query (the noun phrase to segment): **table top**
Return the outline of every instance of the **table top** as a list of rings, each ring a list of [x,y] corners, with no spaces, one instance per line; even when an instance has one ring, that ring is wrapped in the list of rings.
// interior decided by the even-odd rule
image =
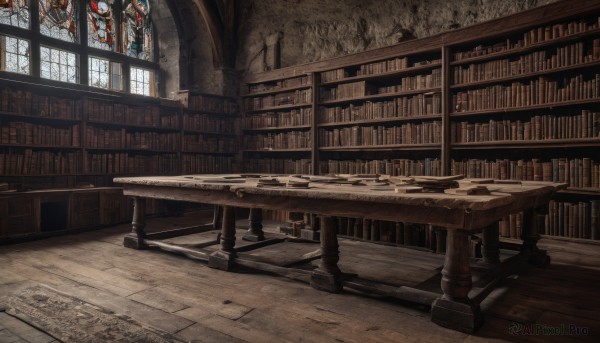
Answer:
[[[367,175],[342,175],[328,176],[294,175],[218,174],[138,177],[115,178],[113,182],[124,184],[124,194],[138,197],[197,202],[226,206],[258,208],[310,213],[332,216],[375,219],[435,225],[453,229],[463,229],[476,232],[510,214],[536,207],[545,206],[554,192],[566,188],[566,184],[559,183],[518,181],[502,181],[478,179],[464,179],[460,176],[444,177],[414,176],[410,178]],[[425,192],[406,193],[406,187],[418,192],[420,187],[439,190],[436,192]],[[468,189],[476,187],[476,195],[468,194]],[[454,187],[440,191],[444,187]],[[485,186],[485,192],[480,191]]]

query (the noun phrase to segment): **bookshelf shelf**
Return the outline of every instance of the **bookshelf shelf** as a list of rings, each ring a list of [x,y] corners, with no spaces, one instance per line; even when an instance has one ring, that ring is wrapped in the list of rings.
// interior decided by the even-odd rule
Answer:
[[[377,151],[400,150],[437,150],[442,146],[439,144],[390,144],[388,145],[361,145],[355,146],[333,147],[319,147],[319,150],[326,151]]]
[[[405,75],[409,75],[416,74],[434,69],[441,67],[441,63],[432,63],[428,64],[422,65],[406,68],[399,70],[374,74],[363,75],[348,77],[339,80],[322,82],[320,85],[323,86],[331,86],[346,83],[354,82],[358,81],[379,80],[387,79]]]
[[[345,98],[341,99],[331,100],[322,100],[319,104],[324,106],[331,105],[335,105],[348,104],[376,100],[380,100],[399,97],[409,95],[414,95],[418,94],[431,95],[441,92],[441,88],[437,87],[435,88],[431,88],[418,90],[414,90],[401,92],[393,92],[380,94],[368,95],[360,97]]]
[[[251,113],[256,113],[274,111],[278,111],[290,109],[294,109],[313,106],[312,105],[311,103],[302,103],[298,104],[293,104],[276,106],[266,107],[258,109],[246,110],[246,112]]]
[[[597,35],[600,31],[600,29],[595,29],[566,36],[559,38],[531,44],[523,47],[508,49],[501,51],[473,57],[465,58],[450,62],[450,66],[455,66],[491,60],[497,59],[503,57],[511,56],[525,53],[535,51],[540,49],[574,41],[584,38]]]
[[[280,131],[301,130],[307,130],[312,128],[312,126],[310,125],[300,125],[296,126],[287,126],[271,127],[249,128],[244,128],[243,131],[246,132],[250,133],[255,132],[269,132]]]
[[[550,75],[568,71],[576,70],[580,69],[596,67],[600,66],[600,59],[592,61],[561,67],[548,69],[539,71],[519,74],[505,77],[497,78],[492,78],[485,80],[473,82],[457,84],[450,85],[450,89],[462,89],[476,87],[491,84],[504,83],[517,80],[521,80],[544,75]]]
[[[9,143],[7,144],[0,144],[0,148],[16,148],[20,149],[41,150],[80,150],[83,148],[80,146],[71,146],[73,145],[67,146],[48,145],[30,144],[15,144]]]
[[[539,148],[573,147],[587,147],[600,145],[600,139],[578,139],[560,139],[538,140],[499,141],[478,142],[456,143],[451,143],[451,149],[503,149],[507,148],[516,149],[530,149],[534,147]]]
[[[154,126],[123,123],[113,122],[105,122],[93,120],[88,120],[85,122],[89,125],[94,126],[117,128],[132,129],[140,131],[146,131],[150,130],[152,131],[173,132],[177,132],[181,130],[176,127]]]
[[[310,152],[313,150],[310,148],[292,148],[288,149],[272,149],[252,150],[243,150],[244,153],[266,153],[266,154],[270,153],[291,152],[296,152],[303,153]]]
[[[209,135],[213,135],[229,137],[233,137],[238,136],[238,134],[229,132],[225,132],[207,131],[201,130],[187,129],[183,129],[183,133],[186,134],[194,134]]]
[[[37,122],[42,123],[57,123],[72,124],[79,123],[83,120],[79,119],[58,118],[50,117],[33,115],[13,113],[14,112],[4,112],[0,111],[0,117],[9,119],[14,120],[20,120]]]
[[[520,112],[542,109],[552,109],[560,107],[564,107],[580,105],[586,105],[598,103],[600,100],[600,98],[593,98],[589,99],[585,99],[565,101],[548,103],[525,106],[491,109],[479,110],[473,111],[451,112],[450,117],[470,116],[501,113]]]
[[[227,113],[215,111],[199,110],[188,109],[184,109],[184,113],[189,114],[194,114],[215,116],[226,117],[239,117],[239,113]]]
[[[177,153],[179,150],[164,150],[140,148],[127,148],[95,147],[86,147],[85,149],[89,151],[115,151],[129,153],[139,153],[162,154],[168,154]]]
[[[284,92],[294,91],[297,90],[309,89],[312,87],[309,85],[301,85],[297,86],[289,87],[274,89],[249,93],[242,95],[243,98],[247,98],[252,97],[267,95],[276,94]]]
[[[233,155],[237,153],[238,152],[214,151],[204,151],[188,150],[184,150],[181,152],[186,154],[205,155]]]
[[[377,118],[360,120],[339,122],[326,122],[317,124],[318,127],[329,127],[348,126],[352,126],[364,124],[384,124],[400,122],[411,121],[425,121],[435,119],[441,119],[441,114],[436,115],[429,115],[419,116],[401,117]]]

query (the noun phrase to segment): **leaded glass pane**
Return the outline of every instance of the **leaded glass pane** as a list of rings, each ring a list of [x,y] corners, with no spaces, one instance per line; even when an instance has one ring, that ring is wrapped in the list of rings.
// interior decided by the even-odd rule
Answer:
[[[122,52],[129,56],[139,58],[144,60],[153,61],[153,33],[152,24],[150,18],[150,5],[148,0],[123,0],[123,19],[121,36],[122,38]]]
[[[41,77],[64,82],[74,83],[78,83],[78,69],[77,56],[73,53],[67,51],[41,46],[40,51],[41,58],[40,62],[41,72],[40,71]]]
[[[26,29],[29,29],[30,25],[30,15],[29,0],[0,0],[0,24],[10,25]]]
[[[115,90],[121,90],[121,64],[117,62],[112,62],[105,59],[94,57],[89,57],[89,68],[88,72],[89,78],[89,86]]]
[[[78,38],[77,36],[78,10],[78,5],[77,1],[71,0],[39,0],[40,32],[44,35],[58,39],[71,42],[77,42]]]
[[[152,71],[134,67],[131,67],[130,74],[130,92],[134,94],[138,94],[148,96],[153,95],[153,91],[152,79],[153,73]]]
[[[88,46],[105,50],[115,51],[116,45],[116,33],[115,18],[113,12],[113,8],[114,0],[87,0],[88,2],[87,10],[88,22]]]
[[[29,64],[30,56],[30,44],[27,40],[6,36],[0,36],[0,70],[24,74],[30,74]]]

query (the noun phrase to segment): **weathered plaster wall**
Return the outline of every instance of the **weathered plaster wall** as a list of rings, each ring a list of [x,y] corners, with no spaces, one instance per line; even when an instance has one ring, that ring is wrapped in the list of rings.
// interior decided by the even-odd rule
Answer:
[[[342,55],[390,45],[406,39],[425,37],[446,31],[490,20],[556,1],[557,0],[378,0],[374,1],[356,0],[330,1],[318,0],[245,0],[238,2],[238,49],[236,69],[242,73],[264,71],[268,62],[263,52],[267,44],[279,35],[281,60],[282,67],[321,60]]]
[[[179,59],[180,54],[179,49],[179,35],[176,24],[170,9],[166,1],[154,0],[150,0],[150,4],[152,12],[152,18],[155,29],[158,48],[157,60],[160,65],[161,71],[159,79],[159,95],[169,97],[170,93],[178,91],[180,86]]]

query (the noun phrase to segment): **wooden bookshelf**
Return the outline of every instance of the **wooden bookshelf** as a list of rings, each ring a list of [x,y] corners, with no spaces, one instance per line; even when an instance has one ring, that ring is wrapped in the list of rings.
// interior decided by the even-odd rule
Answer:
[[[276,78],[254,83],[246,83],[242,90],[244,106],[242,120],[242,129],[244,136],[242,147],[245,169],[252,172],[284,173],[286,171],[306,171],[313,174],[312,167],[314,158],[313,144],[314,136],[313,128],[314,124],[314,74],[302,74],[283,78]]]
[[[310,128],[306,122],[302,128],[313,135],[305,153],[286,154],[284,149],[265,152],[247,149],[248,163],[258,163],[271,172],[298,170],[310,164],[315,174],[340,173],[350,174],[431,175],[464,174],[469,177],[566,182],[571,185],[565,192],[575,197],[570,202],[591,202],[590,198],[600,194],[600,160],[596,151],[600,146],[600,29],[600,3],[593,0],[561,1],[488,22],[392,46],[247,76],[242,86],[245,120],[270,112],[279,113],[295,106],[312,108]],[[258,107],[250,103],[253,98],[306,88],[267,87],[304,75],[313,75],[311,103]],[[268,125],[244,124],[244,137],[299,131],[300,127],[271,120]],[[416,140],[388,140],[391,131],[417,127],[420,134]],[[506,219],[513,237],[518,238],[515,217]],[[582,210],[581,225],[592,222],[590,211]],[[434,123],[440,128],[422,133]],[[548,228],[547,235],[564,236]],[[593,239],[579,233],[577,240]],[[252,172],[262,171],[252,166]]]
[[[231,172],[237,169],[239,164],[236,160],[239,136],[239,108],[236,99],[213,95],[182,92],[178,100],[159,99],[109,92],[101,93],[32,84],[21,81],[5,79],[0,87],[0,185],[0,210],[6,210],[13,199],[23,202],[24,211],[14,211],[13,224],[3,222],[0,228],[0,236],[43,235],[44,228],[40,226],[40,212],[55,207],[60,213],[69,210],[57,225],[67,230],[107,225],[131,220],[130,215],[124,209],[123,197],[119,187],[111,187],[114,176],[173,175],[185,173],[210,173]],[[149,211],[165,211],[165,205],[154,204]],[[60,197],[55,189],[62,189]]]
[[[181,91],[177,96],[182,105],[181,158],[181,173],[186,174],[235,172],[238,168],[239,163],[236,156],[239,149],[240,129],[239,106],[238,101],[234,98],[190,91]]]

